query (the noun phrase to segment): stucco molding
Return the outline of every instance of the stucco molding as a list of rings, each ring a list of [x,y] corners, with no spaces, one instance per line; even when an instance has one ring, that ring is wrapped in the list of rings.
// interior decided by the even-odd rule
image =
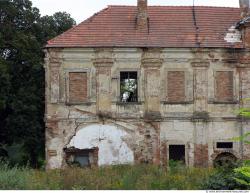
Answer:
[[[200,60],[198,59],[196,60],[192,60],[191,62],[191,66],[194,68],[198,67],[202,67],[209,68],[210,64],[209,60],[208,59],[204,60]]]
[[[146,68],[154,67],[157,68],[161,68],[161,67],[163,63],[163,59],[157,58],[145,58],[143,59],[142,60],[142,66]]]
[[[97,58],[93,60],[93,63],[96,68],[102,67],[106,67],[111,68],[113,66],[114,62],[114,60],[110,58]]]

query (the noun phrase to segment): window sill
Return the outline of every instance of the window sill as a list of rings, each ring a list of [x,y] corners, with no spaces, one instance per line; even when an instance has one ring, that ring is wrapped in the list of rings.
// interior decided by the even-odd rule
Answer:
[[[116,105],[122,106],[133,105],[142,105],[142,102],[116,102]]]
[[[239,101],[235,100],[231,101],[219,101],[213,100],[215,101],[212,100],[207,102],[209,103],[207,104],[239,104]]]
[[[91,106],[93,103],[94,102],[89,102],[85,101],[87,102],[66,102],[65,104],[68,106],[81,105],[87,106]]]
[[[192,104],[195,102],[192,101],[175,101],[177,102],[171,101],[161,101],[161,104],[168,105],[179,105]]]

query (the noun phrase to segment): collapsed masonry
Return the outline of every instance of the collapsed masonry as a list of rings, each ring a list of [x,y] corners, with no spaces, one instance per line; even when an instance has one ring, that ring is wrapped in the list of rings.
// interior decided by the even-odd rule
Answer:
[[[46,47],[45,69],[46,73],[46,153],[48,169],[66,167],[72,164],[83,166],[100,166],[118,164],[148,163],[166,165],[172,160],[181,161],[190,166],[206,167],[237,159],[250,159],[250,146],[231,139],[250,130],[249,120],[239,117],[235,112],[242,107],[250,107],[249,101],[241,99],[250,98],[250,28],[245,1],[241,1],[242,8],[192,7],[155,7],[147,6],[147,0],[138,0],[138,8],[126,6],[111,6],[70,30],[50,41]]]

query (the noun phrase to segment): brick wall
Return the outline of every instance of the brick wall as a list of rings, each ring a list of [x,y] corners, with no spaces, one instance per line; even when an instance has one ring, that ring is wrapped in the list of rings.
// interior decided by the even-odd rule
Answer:
[[[185,101],[185,72],[183,71],[169,71],[167,77],[167,93],[168,101],[172,102],[176,102]]]
[[[231,71],[218,71],[220,72],[216,72],[216,92],[215,90],[216,99],[219,101],[232,101],[233,99],[233,72]]]
[[[208,167],[208,159],[209,161],[208,154],[208,145],[196,144],[195,143],[194,152],[194,166],[197,167]]]
[[[87,93],[87,73],[83,72],[71,72],[73,73],[69,73],[69,102],[73,103],[86,102],[88,96]]]

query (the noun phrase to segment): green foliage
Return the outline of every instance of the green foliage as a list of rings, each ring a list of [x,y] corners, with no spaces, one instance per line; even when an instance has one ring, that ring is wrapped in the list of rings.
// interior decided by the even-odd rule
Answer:
[[[235,180],[236,176],[237,176],[234,170],[240,163],[239,163],[229,167],[224,167],[218,168],[215,172],[210,175],[207,181],[203,184],[203,188],[205,189],[218,190],[235,190],[239,189],[241,190],[246,189],[248,188],[244,185]]]
[[[22,144],[20,149],[23,155],[18,157],[21,159],[16,161],[19,163],[29,162],[34,168],[38,166],[39,162],[44,156],[45,132],[44,119],[44,71],[42,66],[44,55],[42,49],[47,40],[59,34],[76,24],[69,14],[60,12],[56,13],[52,16],[48,16],[40,17],[39,10],[33,7],[30,0],[4,0],[0,2],[0,92],[0,148],[3,153],[7,147],[11,148],[15,144]]]
[[[171,167],[168,171],[166,167],[161,167],[150,165],[137,165],[133,166],[127,165],[121,165],[119,166],[115,166],[96,168],[73,168],[62,170],[51,170],[46,172],[41,170],[34,170],[15,167],[11,170],[8,166],[3,169],[0,168],[0,177],[3,172],[3,174],[0,178],[0,189],[6,189],[47,190],[186,190],[196,190],[201,189],[204,181],[206,181],[210,174],[215,171],[212,169],[206,169],[188,168],[184,166],[179,166]],[[15,180],[10,178],[15,175]]]
[[[240,108],[238,112],[237,110],[237,114],[242,117],[245,118],[250,118],[250,108]],[[243,136],[233,138],[234,141],[242,141],[243,143],[250,144],[250,140],[249,142],[248,137],[250,136],[250,132],[248,132],[242,135]],[[245,98],[247,99],[243,99],[242,102],[246,102],[250,101],[250,98]]]
[[[0,189],[3,190],[25,190],[28,186],[28,180],[30,177],[30,170],[27,168],[19,168],[15,166],[16,167],[10,167],[8,163],[1,161],[0,162]]]
[[[250,167],[249,163],[246,162],[243,166],[235,169],[234,170],[236,177],[234,179],[239,183],[246,186],[249,190],[250,186]]]
[[[246,144],[250,144],[250,142],[247,138],[250,136],[250,132],[246,132],[246,133],[239,137],[236,137],[232,139],[235,141],[241,141]]]

